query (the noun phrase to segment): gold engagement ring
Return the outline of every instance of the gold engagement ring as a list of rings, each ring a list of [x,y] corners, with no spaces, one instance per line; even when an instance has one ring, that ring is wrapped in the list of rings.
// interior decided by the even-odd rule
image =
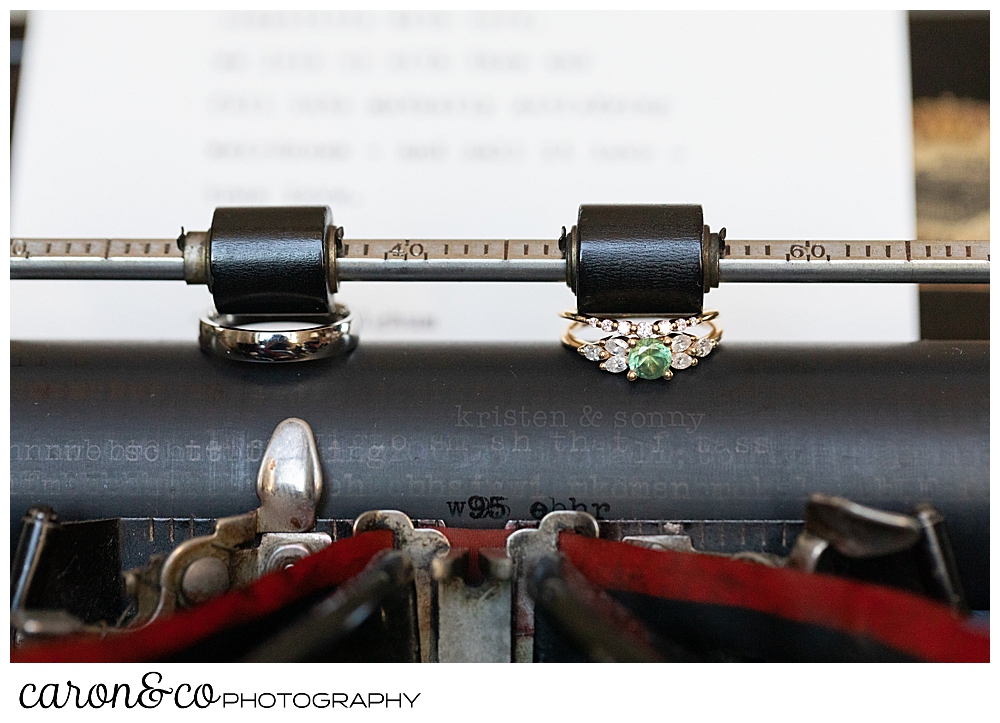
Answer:
[[[563,312],[561,316],[573,322],[562,335],[563,344],[578,351],[586,359],[599,363],[600,368],[611,373],[627,372],[627,378],[631,381],[638,379],[671,379],[675,371],[693,367],[719,345],[723,331],[712,322],[718,317],[718,312],[710,311],[699,315],[656,319],[601,318],[581,315],[575,312]],[[592,329],[608,334],[596,340],[587,340],[577,333]]]

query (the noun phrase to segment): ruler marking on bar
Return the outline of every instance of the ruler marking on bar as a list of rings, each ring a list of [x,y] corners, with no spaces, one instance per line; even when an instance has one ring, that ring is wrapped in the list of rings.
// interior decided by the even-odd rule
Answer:
[[[884,241],[731,240],[726,246],[724,281],[779,280],[787,270],[790,281],[821,281],[828,276],[842,282],[855,273],[859,281],[882,279],[904,282],[915,272],[923,284],[940,282],[967,283],[986,282],[990,257],[989,242],[976,240]],[[435,261],[428,269],[407,271],[407,279],[464,279],[467,265],[470,278],[487,277],[495,280],[525,278],[556,280],[553,264],[564,260],[565,253],[555,245],[541,239],[423,240],[356,239],[352,244],[343,243],[339,253],[345,258],[345,280],[382,279],[381,262],[413,260]],[[11,243],[11,278],[182,278],[183,251],[170,239],[34,239],[12,238]],[[835,268],[810,270],[783,267],[784,263],[822,261]],[[917,269],[905,271],[896,266],[909,262],[917,264]],[[364,258],[354,255],[351,245],[364,252]],[[481,243],[483,257],[471,250]],[[865,254],[858,255],[858,245],[865,247]],[[744,255],[730,255],[741,247]],[[913,253],[923,245],[924,254]],[[386,278],[393,278],[393,271],[386,271]],[[100,264],[102,258],[113,263]],[[502,260],[510,264],[493,265]]]
[[[783,255],[788,262],[846,261],[887,262],[896,263],[921,261],[925,258],[936,261],[950,260],[965,263],[972,260],[988,261],[989,251],[988,242],[970,241],[953,242],[941,240],[927,242],[899,240],[895,241],[789,241],[784,243],[772,241],[734,240],[732,244],[732,250],[740,249],[736,256],[725,256],[720,254],[720,258],[738,262],[768,261],[777,262]],[[749,256],[745,253],[748,245],[750,250]]]
[[[363,256],[368,256],[369,254],[369,244],[365,243],[363,247]]]
[[[725,247],[725,254],[727,257],[731,255],[731,250],[730,245],[727,244]]]

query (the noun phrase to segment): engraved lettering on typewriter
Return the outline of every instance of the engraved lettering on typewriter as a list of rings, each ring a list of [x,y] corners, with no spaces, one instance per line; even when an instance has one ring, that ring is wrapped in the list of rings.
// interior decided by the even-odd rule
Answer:
[[[414,445],[408,441],[406,437],[401,435],[394,435],[390,441],[390,453],[387,462],[405,462],[418,459],[420,455],[414,453],[418,451],[413,449]]]
[[[461,405],[456,405],[457,427],[471,427],[472,423],[468,420],[472,416],[472,411],[463,411]]]
[[[139,444],[131,443],[125,447],[125,459],[128,461],[137,461],[141,458],[142,448]]]
[[[201,445],[196,444],[193,440],[184,447],[187,451],[187,461],[201,461]]]
[[[205,450],[209,461],[216,462],[222,460],[222,447],[217,440],[212,439],[206,447]]]
[[[435,479],[429,475],[426,480],[419,478],[415,478],[411,473],[406,476],[408,483],[408,491],[410,496],[440,498],[445,494],[445,488],[444,481]]]
[[[363,496],[365,492],[364,480],[360,479],[356,479],[349,473],[345,473],[344,478],[347,488],[347,492],[348,496]]]
[[[702,413],[695,413],[679,411],[673,411],[629,412],[622,409],[614,413],[614,427],[619,428],[631,427],[637,429],[647,428],[682,427],[686,428],[687,433],[692,433],[696,431],[703,421],[706,415]]]
[[[247,457],[249,461],[256,462],[261,459],[265,445],[264,440],[256,439],[251,441],[248,447],[248,452]]]
[[[455,411],[456,427],[478,428],[499,427],[520,427],[524,428],[567,427],[567,416],[565,411],[559,410],[545,410],[529,409],[527,407],[500,409],[499,405],[490,410],[483,410],[463,409],[462,405],[455,405]]]
[[[335,437],[322,445],[322,459],[331,464],[343,463],[345,461],[344,456],[344,450],[337,439]]]
[[[579,421],[579,426],[584,427],[595,427],[600,426],[600,421],[603,415],[600,411],[594,411],[589,405],[585,405],[582,410],[582,414]]]
[[[530,445],[530,441],[527,435],[518,433],[516,430],[512,432],[512,444],[508,442],[505,435],[496,435],[491,438],[491,443],[490,450],[497,453],[508,452],[522,453],[531,451]]]
[[[382,469],[383,465],[383,460],[382,455],[385,449],[385,446],[381,444],[372,444],[367,448],[366,461],[366,465],[369,469],[376,470]]]
[[[717,462],[727,462],[733,460],[734,456],[739,454],[766,455],[771,453],[773,447],[767,438],[756,438],[752,439],[743,437],[737,438],[734,444],[730,444],[727,440],[719,438],[699,437],[697,441],[697,449],[699,456],[699,461],[703,464],[711,464]]]

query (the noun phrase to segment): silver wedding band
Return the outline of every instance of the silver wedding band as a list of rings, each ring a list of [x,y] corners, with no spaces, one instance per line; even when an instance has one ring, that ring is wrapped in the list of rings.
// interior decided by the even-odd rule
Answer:
[[[357,324],[347,307],[337,303],[331,313],[322,315],[275,316],[218,314],[214,309],[201,317],[199,340],[203,351],[228,359],[251,362],[268,363],[292,362],[321,359],[346,354],[355,348],[358,342]]]

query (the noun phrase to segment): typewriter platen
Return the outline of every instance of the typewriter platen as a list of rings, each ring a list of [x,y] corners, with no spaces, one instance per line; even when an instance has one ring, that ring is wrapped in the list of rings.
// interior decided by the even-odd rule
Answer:
[[[324,208],[219,208],[208,232],[185,232],[177,239],[11,239],[11,278],[175,279],[210,286],[215,304],[188,345],[12,343],[12,615],[16,660],[462,661],[679,660],[988,660],[988,636],[968,621],[968,611],[989,608],[989,342],[848,346],[725,345],[703,298],[722,282],[989,283],[989,242],[841,241],[735,241],[705,225],[700,206],[584,206],[575,225],[549,240],[351,239]],[[567,282],[578,299],[563,345],[433,346],[366,344],[344,300],[352,280]]]

